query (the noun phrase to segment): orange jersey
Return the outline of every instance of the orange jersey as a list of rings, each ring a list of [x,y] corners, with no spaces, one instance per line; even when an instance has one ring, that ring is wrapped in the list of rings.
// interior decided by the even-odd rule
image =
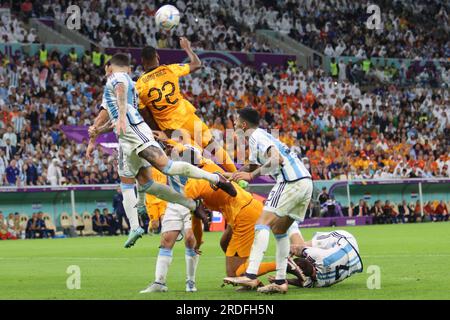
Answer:
[[[233,227],[236,218],[243,208],[249,204],[253,200],[253,196],[248,192],[241,188],[238,184],[233,182],[233,184],[237,192],[237,197],[232,197],[220,189],[216,190],[211,187],[210,183],[204,180],[193,179],[189,179],[185,186],[185,195],[190,198],[196,199],[197,198],[202,198],[205,205],[208,209],[221,212],[223,215],[227,223]],[[218,166],[212,162],[208,162],[201,168],[204,170],[210,172],[225,172]]]
[[[146,203],[147,212],[151,220],[158,219],[164,214],[167,204],[167,202],[156,197],[156,196],[146,193],[145,198],[146,196],[145,205]],[[161,184],[166,185],[167,181],[167,177],[162,173],[155,168],[151,168],[152,180]]]
[[[179,78],[190,73],[190,68],[188,64],[173,64],[169,65],[162,65],[142,75],[136,83],[136,87],[139,97],[139,109],[149,108],[158,126],[163,130],[169,129],[174,130],[181,127],[191,115],[195,113],[195,108],[189,101],[185,99],[180,90],[179,83]]]

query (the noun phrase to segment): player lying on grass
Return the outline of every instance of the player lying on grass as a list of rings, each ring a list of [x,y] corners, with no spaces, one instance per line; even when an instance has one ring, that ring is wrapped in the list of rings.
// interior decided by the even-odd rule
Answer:
[[[269,244],[270,230],[274,233],[276,240],[276,280],[272,283],[257,290],[263,293],[286,293],[288,289],[286,278],[287,261],[290,249],[287,231],[295,220],[299,221],[303,220],[311,198],[313,188],[310,174],[296,154],[290,151],[288,147],[266,131],[258,127],[260,120],[258,111],[251,108],[244,108],[239,110],[235,125],[237,132],[242,131],[249,139],[249,165],[244,166],[240,171],[232,174],[233,181],[245,180],[249,181],[261,175],[271,174],[277,180],[265,203],[263,211],[255,226],[255,237],[249,259],[249,265],[243,277],[226,277],[223,282],[253,288],[260,286],[261,282],[256,278],[262,260]]]
[[[232,172],[236,171],[235,165],[225,150],[215,141],[208,127],[199,117],[195,115],[195,107],[182,95],[179,84],[179,79],[201,68],[202,64],[200,58],[193,52],[190,42],[183,36],[180,40],[180,45],[186,52],[190,60],[189,64],[180,64],[160,65],[159,55],[154,47],[147,47],[143,48],[141,54],[142,62],[145,73],[140,77],[136,83],[136,87],[139,97],[139,108],[142,115],[151,128],[155,130],[163,130],[169,137],[172,131],[180,129],[185,131],[191,138],[203,148],[211,151],[217,160],[227,171]]]
[[[185,162],[179,161],[170,161],[154,138],[151,130],[137,110],[137,98],[133,82],[129,76],[130,68],[130,62],[127,55],[119,53],[113,56],[105,67],[107,81],[104,92],[102,106],[103,108],[90,131],[91,138],[87,151],[88,158],[94,149],[96,136],[101,132],[114,128],[119,141],[119,173],[124,199],[124,207],[131,225],[131,231],[125,247],[133,246],[137,239],[141,237],[144,231],[139,225],[137,215],[137,210],[135,206],[137,201],[134,191],[136,178],[139,184],[139,191],[156,195],[161,198],[170,202],[179,203],[198,213],[200,209],[195,202],[184,197],[165,186],[153,182],[147,168],[151,165],[167,175],[181,175],[199,179],[204,179],[222,189],[232,196],[236,196],[236,191],[231,183],[218,174],[211,174]],[[108,124],[109,119],[112,124]]]
[[[291,253],[299,257],[294,259],[289,258],[286,271],[297,278],[287,279],[288,284],[300,287],[310,288],[317,287],[327,287],[342,281],[355,273],[362,272],[363,268],[362,260],[359,254],[359,248],[355,237],[350,233],[343,230],[339,230],[328,232],[317,232],[310,241],[305,242],[296,223],[289,228],[288,233],[291,245]],[[258,277],[266,273],[276,271],[275,263],[272,263],[272,269],[268,262],[266,270],[260,270]],[[245,269],[241,268],[237,272],[237,276],[243,274]],[[275,277],[269,276],[269,282],[275,282]]]

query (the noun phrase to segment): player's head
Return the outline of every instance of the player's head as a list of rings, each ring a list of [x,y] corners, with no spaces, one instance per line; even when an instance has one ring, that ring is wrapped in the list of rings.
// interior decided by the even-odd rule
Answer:
[[[294,261],[301,270],[306,277],[311,277],[309,278],[315,279],[316,275],[316,272],[313,264],[308,260],[304,258],[295,258]]]
[[[156,49],[151,46],[147,46],[142,49],[141,54],[142,64],[145,70],[159,66],[159,56]]]
[[[258,111],[254,109],[249,107],[246,107],[239,110],[238,111],[238,116],[236,120],[235,121],[235,128],[244,130],[256,128],[259,126],[260,118]]]
[[[130,59],[127,53],[117,53],[107,62],[105,70],[108,74],[108,70],[111,72],[122,72],[124,71],[129,72],[130,70]]]

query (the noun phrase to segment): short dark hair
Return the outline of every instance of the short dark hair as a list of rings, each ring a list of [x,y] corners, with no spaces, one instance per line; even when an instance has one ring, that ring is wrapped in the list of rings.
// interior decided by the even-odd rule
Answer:
[[[127,53],[117,53],[113,55],[113,57],[107,62],[111,65],[114,65],[120,67],[126,67],[130,66],[130,59]]]
[[[314,274],[314,265],[308,260],[304,258],[298,258],[294,259],[294,261],[299,267],[302,271],[304,275],[308,277],[312,277]]]
[[[251,125],[258,126],[260,121],[260,117],[258,111],[255,109],[250,107],[246,107],[239,110],[238,111],[239,116],[244,120],[247,122],[249,122]]]
[[[141,59],[143,60],[150,61],[154,59],[156,57],[157,53],[156,49],[154,47],[150,46],[147,46],[143,48],[141,52]]]

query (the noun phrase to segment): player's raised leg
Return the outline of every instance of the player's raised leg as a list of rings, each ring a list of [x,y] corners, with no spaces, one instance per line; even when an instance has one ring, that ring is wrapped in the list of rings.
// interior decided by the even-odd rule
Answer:
[[[229,195],[234,197],[237,193],[233,185],[222,176],[214,173],[210,173],[198,168],[191,164],[181,161],[173,161],[168,158],[161,148],[152,145],[143,150],[139,154],[139,156],[151,163],[155,168],[167,175],[172,176],[178,175],[196,179],[203,179],[208,181],[229,194]]]

